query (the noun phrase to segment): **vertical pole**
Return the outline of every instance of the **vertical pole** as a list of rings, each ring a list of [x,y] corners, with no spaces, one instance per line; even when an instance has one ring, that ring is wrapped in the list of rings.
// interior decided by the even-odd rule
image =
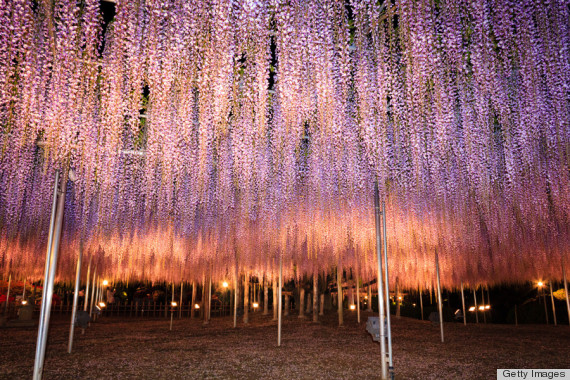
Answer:
[[[564,284],[565,294],[567,310],[569,322],[570,325],[570,300],[568,292],[568,288],[566,274],[564,263],[562,263],[563,278]]]
[[[173,320],[174,308],[173,306],[174,302],[174,282],[172,282],[172,292],[171,307],[170,305],[171,311],[170,329],[170,331],[172,331]]]
[[[314,269],[313,274],[313,297],[312,301],[313,305],[312,307],[313,317],[313,322],[318,322],[318,312],[319,314],[318,307],[318,273],[316,269]]]
[[[193,281],[192,284],[192,295],[190,309],[190,318],[193,319],[194,317],[194,313],[197,295],[197,290],[196,281]]]
[[[300,285],[299,294],[299,313],[298,318],[304,318],[305,295],[305,289],[301,281]]]
[[[279,264],[279,279],[278,300],[278,346],[281,346],[281,340],[282,318],[282,254],[280,251]]]
[[[183,286],[184,282],[182,281],[181,280],[180,291],[180,295],[179,312],[179,319],[181,319],[182,315],[183,296]]]
[[[557,326],[557,322],[555,306],[553,294],[553,288],[552,290],[553,284],[551,280],[549,284],[550,286],[550,293],[552,308],[553,314],[553,318],[554,326]]]
[[[542,287],[541,289],[541,293],[542,293],[545,312],[546,324],[549,325],[549,319],[547,307],[546,302],[546,296],[544,291]]]
[[[234,284],[234,309],[233,320],[234,324],[233,327],[236,328],[237,326],[237,312],[239,300],[239,294],[238,277],[239,277],[238,273],[237,262],[235,267]]]
[[[209,282],[208,289],[209,287],[208,294],[208,299],[207,318],[208,322],[210,321],[211,317],[211,310],[212,292],[212,282],[211,269],[210,271],[209,278]]]
[[[368,298],[367,305],[367,312],[372,312],[372,295],[371,286],[372,285],[368,284],[367,289],[368,295],[367,293]]]
[[[464,289],[463,282],[461,282],[461,289],[462,303],[463,317],[464,325],[466,325],[466,311],[465,306]]]
[[[483,311],[483,317],[485,325],[486,323],[486,314],[485,303],[484,292],[484,288],[485,287],[481,286],[481,305],[483,308],[482,313]]]
[[[338,320],[339,326],[343,326],[343,299],[342,278],[342,274],[343,270],[340,262],[340,258],[339,257],[337,268],[337,296],[338,302],[337,301]]]
[[[401,305],[400,301],[401,297],[400,292],[399,279],[400,278],[396,277],[395,291],[396,301],[396,318],[400,319],[400,311]]]
[[[78,256],[76,274],[76,279],[74,292],[73,299],[73,306],[71,318],[70,328],[70,332],[68,346],[68,353],[72,352],[73,341],[74,337],[74,329],[78,300],[79,287],[81,278],[81,269],[82,259],[83,243],[80,239],[80,243]]]
[[[68,176],[68,169],[66,168],[64,172],[60,188],[57,199],[57,210],[54,225],[51,249],[51,257],[49,263],[49,276],[44,281],[44,297],[42,301],[45,306],[43,318],[41,322],[41,334],[38,334],[38,342],[39,350],[36,350],[36,361],[34,369],[33,380],[40,379],[42,376],[45,354],[51,309],[54,281],[57,264],[62,226],[67,182]],[[56,175],[56,191],[57,189],[57,180],[58,175]]]
[[[11,274],[10,272],[9,277],[7,292],[7,296],[6,298],[4,314],[7,314],[8,311],[9,301],[11,286]]]
[[[263,302],[264,306],[263,315],[268,315],[269,311],[268,306],[269,308],[268,299],[269,293],[269,289],[267,277],[264,273],[263,279],[264,291],[264,296]]]
[[[92,316],[93,306],[95,295],[95,286],[97,270],[97,266],[96,264],[94,272],[92,276],[92,282],[93,282],[91,286],[91,294],[90,307],[89,314],[90,318]]]
[[[420,309],[421,317],[422,322],[423,320],[424,315],[423,306],[423,290],[420,284],[419,291]]]
[[[382,202],[382,207],[383,233],[384,237],[383,241],[384,245],[384,258],[385,264],[384,268],[385,272],[384,278],[385,282],[385,289],[386,295],[385,299],[386,305],[387,338],[388,344],[389,366],[390,375],[392,379],[394,378],[393,355],[392,349],[391,326],[391,321],[389,305],[390,300],[389,297],[389,278],[388,265],[387,242],[387,232],[386,215],[385,202]]]
[[[439,263],[437,249],[435,251],[436,266],[437,282],[438,301],[439,319],[440,324],[441,340],[442,344],[444,341],[443,321],[442,308],[442,300],[441,289],[440,280]]]
[[[85,295],[84,300],[84,311],[87,311],[88,305],[89,296],[90,278],[90,273],[92,256],[90,254],[89,261],[87,271],[87,279]]]
[[[477,325],[479,323],[478,316],[478,310],[477,301],[476,292],[476,288],[473,289],[473,293],[475,308],[475,313],[476,321]]]
[[[40,313],[36,349],[33,376],[33,380],[41,379],[42,373],[41,363],[42,341],[46,326],[44,322],[45,318],[47,301],[46,295],[47,291],[46,283],[50,274],[52,255],[52,249],[53,237],[55,226],[55,222],[57,207],[59,172],[56,169],[53,195],[52,210],[51,214],[45,265],[43,289],[42,292],[42,300]],[[35,286],[34,288],[34,294],[35,292]]]
[[[357,322],[359,325],[361,321],[360,314],[360,295],[359,276],[359,271],[358,260],[356,263],[356,290],[357,310]]]
[[[243,322],[244,324],[248,324],[249,320],[249,302],[250,290],[249,273],[246,271],[244,279],[244,307]]]
[[[23,300],[27,299],[25,298],[26,292],[26,279],[24,279],[24,285],[23,289],[22,300]]]
[[[273,301],[273,319],[271,320],[277,321],[278,319],[278,284],[276,280],[274,274],[272,280]]]
[[[378,293],[379,313],[381,360],[381,379],[386,380],[388,377],[388,371],[386,359],[386,339],[385,316],[384,306],[387,304],[389,308],[389,298],[386,304],[384,302],[384,292],[382,282],[382,247],[381,216],[378,184],[375,180],[374,187],[375,221],[376,233],[376,242],[377,260],[378,268],[377,277]],[[388,316],[390,315],[388,307]]]

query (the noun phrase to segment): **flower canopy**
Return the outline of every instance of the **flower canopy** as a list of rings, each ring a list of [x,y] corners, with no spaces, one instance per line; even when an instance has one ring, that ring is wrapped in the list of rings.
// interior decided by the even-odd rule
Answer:
[[[50,218],[55,169],[73,168],[78,180],[68,186],[59,278],[71,278],[80,240],[108,276],[158,280],[200,279],[207,270],[219,279],[234,274],[234,265],[253,274],[273,276],[280,254],[285,258],[285,276],[299,276],[337,266],[358,268],[363,277],[373,277],[376,269],[373,189],[376,180],[387,208],[387,229],[391,276],[407,286],[431,286],[435,271],[434,252],[439,254],[443,284],[518,281],[537,276],[561,277],[560,264],[570,250],[570,15],[569,0],[395,0],[321,0],[117,0],[113,21],[103,24],[99,0],[0,0],[0,267],[26,276],[41,276]]]

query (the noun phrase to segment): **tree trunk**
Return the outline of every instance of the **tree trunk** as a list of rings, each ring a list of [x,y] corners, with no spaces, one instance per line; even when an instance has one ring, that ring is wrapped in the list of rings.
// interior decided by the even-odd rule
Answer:
[[[246,273],[244,280],[244,309],[243,320],[244,324],[248,324],[249,320],[248,316],[249,308],[249,299],[250,295],[249,282],[249,275]]]
[[[304,318],[304,307],[305,295],[305,291],[304,287],[301,286],[299,290],[299,313],[298,317],[300,318]]]
[[[317,322],[318,320],[318,275],[317,271],[314,271],[313,278],[313,296],[312,300],[313,318],[313,322]]]
[[[264,306],[263,315],[268,315],[269,311],[268,299],[269,291],[267,277],[266,279],[264,275],[264,289],[263,302]]]
[[[325,297],[324,293],[322,294],[320,294],[320,308],[319,315],[322,316],[324,315],[324,309]]]
[[[284,316],[289,316],[290,304],[290,297],[289,295],[285,295],[285,303],[284,312]]]
[[[338,318],[339,326],[343,326],[343,299],[342,278],[342,268],[340,264],[337,267],[337,289],[338,289],[337,293],[338,305],[337,304]]]
[[[278,284],[277,282],[274,278],[272,282],[273,298],[273,319],[275,322],[278,318]]]

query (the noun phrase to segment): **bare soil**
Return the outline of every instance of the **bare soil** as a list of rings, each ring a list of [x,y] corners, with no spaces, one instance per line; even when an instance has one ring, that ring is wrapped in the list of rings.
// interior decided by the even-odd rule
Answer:
[[[174,319],[173,331],[169,331],[169,318],[156,319],[105,317],[92,324],[82,336],[77,329],[73,354],[66,354],[69,329],[69,317],[56,315],[52,318],[43,379],[378,379],[380,372],[380,352],[378,343],[373,342],[365,327],[367,317],[372,314],[362,312],[362,323],[358,326],[354,312],[345,311],[345,326],[338,328],[336,313],[331,312],[314,325],[309,318],[303,320],[294,315],[284,318],[281,347],[277,347],[277,327],[270,317],[255,313],[250,314],[250,323],[246,326],[240,322],[236,330],[231,317],[215,318],[207,325],[196,319]],[[392,318],[395,379],[496,379],[496,368],[570,368],[570,326],[468,324],[445,323],[445,343],[440,343],[439,326],[424,321]],[[36,328],[0,328],[0,379],[30,379],[32,375],[37,332]]]

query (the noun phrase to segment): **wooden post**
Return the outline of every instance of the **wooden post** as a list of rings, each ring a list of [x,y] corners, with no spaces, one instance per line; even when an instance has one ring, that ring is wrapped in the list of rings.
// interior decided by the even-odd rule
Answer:
[[[563,279],[564,283],[565,295],[567,310],[569,322],[570,325],[570,297],[569,297],[567,281],[565,268],[564,266],[564,262],[562,263]]]
[[[282,255],[280,252],[279,271],[279,279],[278,300],[278,346],[281,346],[281,340],[282,318],[282,266]]]
[[[322,316],[324,315],[324,307],[325,295],[326,294],[322,293],[320,295],[320,302],[319,315]]]
[[[265,274],[263,277],[264,294],[263,292],[263,305],[264,303],[263,315],[268,315],[269,313],[269,304],[268,299],[269,293],[269,289],[267,277]]]
[[[438,300],[439,317],[441,337],[441,341],[443,344],[444,340],[443,319],[442,308],[442,304],[441,287],[440,282],[439,263],[437,251],[437,250],[437,248],[435,252],[436,264],[437,284]]]
[[[557,322],[555,306],[553,294],[553,288],[552,290],[553,284],[551,280],[550,282],[550,293],[552,308],[553,314],[553,318],[554,326],[557,326]]]
[[[420,307],[421,317],[422,322],[424,318],[423,303],[423,290],[421,286],[420,286],[419,291]]]
[[[359,325],[361,321],[360,318],[360,295],[359,276],[359,269],[358,262],[357,260],[356,267],[356,289],[357,313],[357,322]]]
[[[484,288],[485,287],[481,286],[481,303],[482,301],[481,306],[483,306],[483,311],[482,309],[484,322],[486,325],[486,312],[485,305],[484,292]]]
[[[395,291],[396,299],[396,318],[400,319],[400,304],[401,299],[399,285],[399,279],[400,278],[396,277],[396,287]]]
[[[340,258],[337,267],[337,290],[338,288],[337,295],[338,304],[337,306],[338,318],[339,326],[343,326],[343,299],[342,278],[342,267],[340,263]]]
[[[279,293],[278,286],[278,282],[277,282],[274,277],[272,281],[273,301],[273,320],[276,321],[278,320],[278,301]]]
[[[313,276],[313,294],[312,305],[313,311],[312,309],[313,315],[313,322],[318,322],[318,312],[319,314],[318,305],[318,272],[314,269]]]
[[[466,325],[466,311],[465,306],[464,289],[463,282],[461,282],[461,289],[462,303],[463,317],[464,325]]]
[[[248,324],[249,320],[248,316],[249,308],[249,301],[250,291],[249,286],[250,288],[249,276],[248,272],[246,272],[244,280],[244,307],[243,322],[244,324]]]
[[[183,281],[181,281],[180,288],[180,294],[179,311],[179,318],[180,320],[182,316],[183,300]]]
[[[194,311],[197,298],[197,290],[196,281],[193,281],[192,284],[192,292],[191,303],[189,307],[190,311],[189,309],[190,318],[193,319],[194,317]]]
[[[300,283],[299,294],[299,313],[298,318],[304,318],[305,292],[304,286]]]
[[[371,287],[370,283],[367,287],[368,295],[367,294],[368,299],[367,304],[367,312],[372,312],[372,294]]]
[[[477,307],[477,293],[474,288],[473,291],[473,299],[475,302],[475,323],[479,323],[479,309]]]
[[[233,327],[237,329],[237,313],[239,301],[239,276],[238,271],[237,262],[236,262],[234,274],[234,296],[233,323]]]

